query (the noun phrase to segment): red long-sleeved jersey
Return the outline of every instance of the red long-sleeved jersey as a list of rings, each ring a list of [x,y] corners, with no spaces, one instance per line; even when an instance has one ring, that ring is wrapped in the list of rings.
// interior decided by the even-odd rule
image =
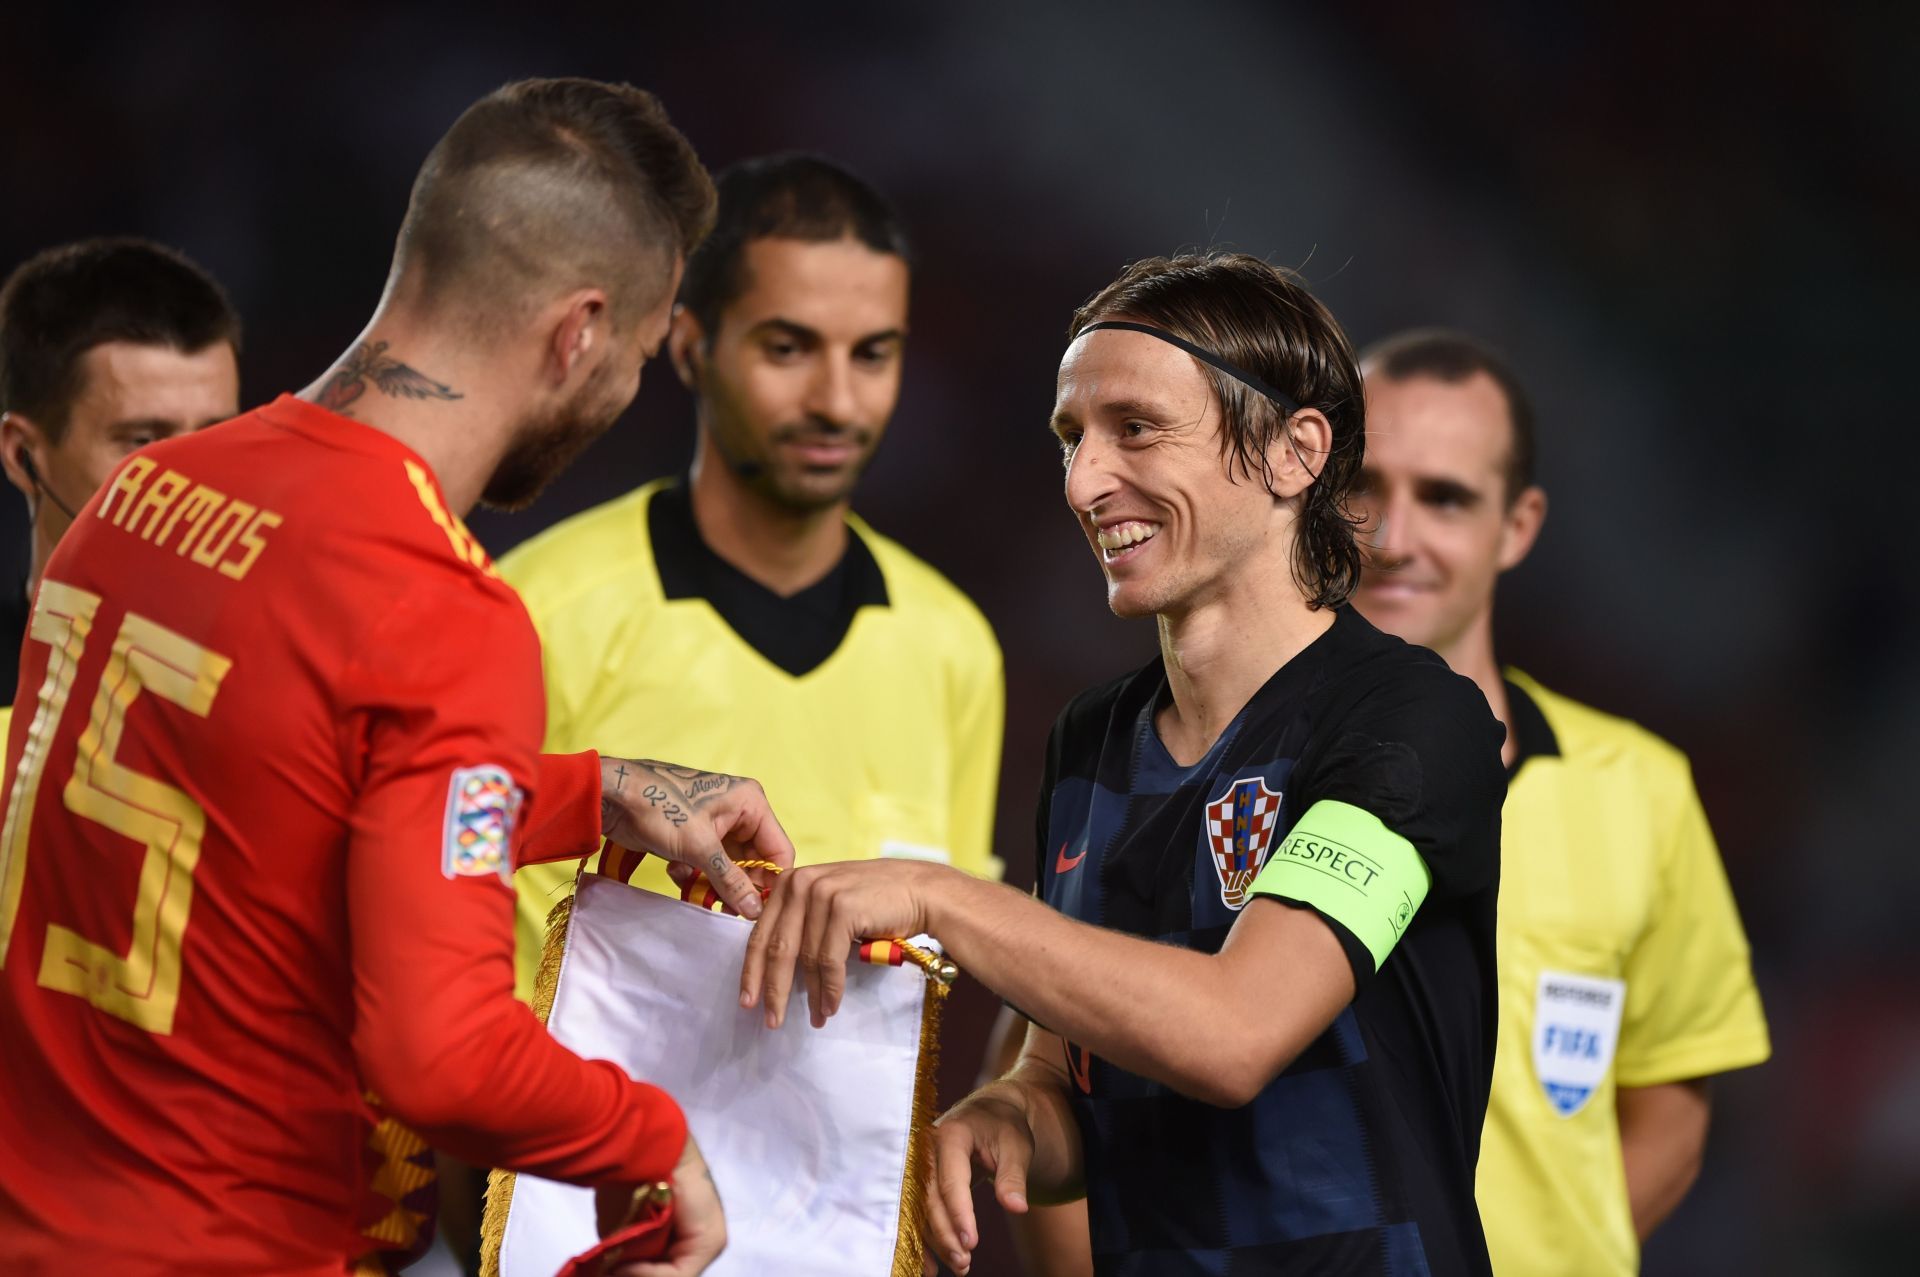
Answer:
[[[36,601],[9,738],[0,859],[0,1272],[338,1274],[369,1247],[367,1204],[383,1198],[401,1214],[387,1231],[404,1240],[403,1183],[369,1183],[363,1157],[372,1124],[388,1115],[465,1160],[584,1183],[664,1179],[683,1148],[684,1119],[663,1092],[565,1051],[513,996],[511,865],[536,813],[549,851],[581,854],[599,822],[593,757],[540,760],[544,705],[537,639],[522,607],[444,501],[424,462],[392,437],[287,396],[232,422],[140,451],[84,509],[53,557]],[[546,805],[562,789],[573,811]]]

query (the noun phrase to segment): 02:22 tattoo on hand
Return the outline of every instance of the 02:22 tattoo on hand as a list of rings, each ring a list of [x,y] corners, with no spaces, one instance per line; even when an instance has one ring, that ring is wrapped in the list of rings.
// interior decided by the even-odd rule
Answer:
[[[674,802],[670,793],[659,785],[649,784],[642,791],[642,797],[652,806],[660,809],[664,817],[675,826],[685,825],[689,819],[687,814],[678,803]]]

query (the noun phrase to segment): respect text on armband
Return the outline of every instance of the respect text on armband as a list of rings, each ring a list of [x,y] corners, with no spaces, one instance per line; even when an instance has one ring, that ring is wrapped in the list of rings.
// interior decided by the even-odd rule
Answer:
[[[1285,840],[1279,850],[1279,855],[1304,863],[1328,875],[1341,880],[1366,895],[1381,873],[1379,864],[1363,854],[1309,832],[1296,832]]]

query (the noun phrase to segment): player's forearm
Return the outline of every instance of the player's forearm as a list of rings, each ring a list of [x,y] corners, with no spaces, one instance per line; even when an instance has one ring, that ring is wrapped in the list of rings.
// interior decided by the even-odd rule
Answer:
[[[384,1107],[434,1145],[469,1161],[581,1184],[648,1182],[668,1178],[686,1142],[686,1123],[676,1103],[658,1088],[633,1081],[611,1062],[582,1060],[554,1041],[532,1015],[516,1004],[505,1014],[490,1014],[470,1007],[468,1015],[442,1021],[440,1014],[403,1016],[400,1023],[362,1023],[355,1034],[363,1076]],[[469,1032],[453,1032],[453,1024],[469,1025]]]
[[[931,897],[929,929],[963,969],[1025,1012],[1034,1022],[1127,1070],[1162,1082],[1189,1096],[1225,1106],[1243,1102],[1277,1069],[1270,1056],[1272,1009],[1255,1033],[1231,982],[1222,978],[1221,958],[1074,921],[1015,889],[956,875]]]
[[[1710,1094],[1704,1079],[1645,1087],[1619,1089],[1616,1098],[1630,1208],[1637,1235],[1643,1241],[1677,1208],[1697,1178],[1702,1163],[1711,1110]]]

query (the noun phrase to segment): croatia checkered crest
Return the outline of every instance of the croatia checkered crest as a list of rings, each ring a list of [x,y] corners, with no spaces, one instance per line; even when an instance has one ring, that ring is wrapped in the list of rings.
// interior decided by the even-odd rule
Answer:
[[[1283,793],[1269,789],[1261,776],[1235,781],[1221,797],[1207,805],[1204,815],[1207,838],[1221,886],[1222,900],[1230,909],[1239,910],[1246,904],[1248,890],[1268,856],[1279,821]]]

